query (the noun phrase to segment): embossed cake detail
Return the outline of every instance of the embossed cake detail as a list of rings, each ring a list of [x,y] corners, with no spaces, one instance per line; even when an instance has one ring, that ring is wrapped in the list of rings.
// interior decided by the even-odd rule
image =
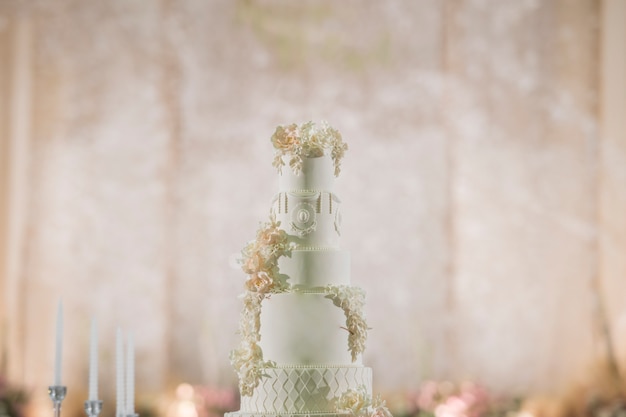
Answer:
[[[254,240],[248,243],[242,251],[241,266],[247,276],[239,328],[241,343],[231,353],[231,362],[238,375],[241,395],[241,411],[229,413],[228,417],[295,416],[321,415],[326,416],[391,417],[384,401],[372,396],[372,370],[362,365],[361,356],[365,348],[368,328],[364,312],[365,293],[350,282],[350,253],[340,247],[341,225],[341,201],[334,192],[335,178],[340,172],[341,160],[347,148],[339,132],[325,123],[308,122],[300,125],[294,124],[278,127],[271,138],[275,151],[274,165],[278,170],[278,191],[271,203],[269,221],[262,224]]]
[[[371,391],[372,372],[370,368],[359,366],[345,366],[341,367],[279,367],[266,370],[267,376],[263,378],[254,393],[251,397],[242,397],[241,406],[241,411],[268,413],[321,413],[334,411],[333,399],[341,395],[352,387],[365,386],[367,391]]]

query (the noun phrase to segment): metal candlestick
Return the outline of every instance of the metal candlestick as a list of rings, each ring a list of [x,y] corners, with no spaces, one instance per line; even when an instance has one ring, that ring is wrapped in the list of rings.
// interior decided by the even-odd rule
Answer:
[[[56,386],[49,386],[48,392],[49,396],[53,403],[54,417],[60,417],[61,408],[61,404],[65,397],[67,392],[66,386],[54,385]]]
[[[86,414],[90,417],[97,417],[100,413],[102,409],[103,400],[89,400],[84,402],[84,407]]]

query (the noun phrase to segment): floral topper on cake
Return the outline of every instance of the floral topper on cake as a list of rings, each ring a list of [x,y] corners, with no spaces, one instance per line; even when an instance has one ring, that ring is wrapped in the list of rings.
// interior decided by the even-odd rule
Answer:
[[[289,165],[295,174],[299,174],[302,168],[303,158],[310,158],[321,157],[329,153],[333,160],[335,169],[334,173],[336,177],[340,172],[340,163],[348,146],[342,140],[341,134],[327,123],[323,122],[316,124],[312,121],[299,125],[294,123],[289,125],[278,126],[271,138],[272,143],[275,148],[275,156],[273,164],[280,172],[285,164],[283,157],[288,157]]]

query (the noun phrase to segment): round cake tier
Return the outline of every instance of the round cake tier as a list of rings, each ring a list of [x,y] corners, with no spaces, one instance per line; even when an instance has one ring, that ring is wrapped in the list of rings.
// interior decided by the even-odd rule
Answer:
[[[317,417],[342,417],[353,416],[349,413],[313,413],[309,412],[301,413],[274,413],[248,412],[239,411],[235,412],[224,413],[225,417],[309,417],[314,414]]]
[[[330,155],[313,158],[303,158],[301,171],[296,175],[293,170],[289,165],[289,158],[283,157],[284,165],[279,174],[279,181],[278,186],[280,191],[298,192],[301,191],[332,191],[334,186],[335,179],[334,172],[334,164]]]
[[[325,294],[315,293],[289,292],[274,295],[264,301],[261,314],[261,321],[260,332],[261,336],[260,345],[263,351],[264,359],[274,361],[280,365],[352,365],[351,355],[348,349],[348,332],[345,328],[346,322],[344,311],[340,308],[334,305],[331,299],[326,298]],[[360,357],[355,364],[360,364]]]
[[[343,250],[293,250],[290,257],[281,257],[278,263],[279,269],[281,274],[285,274],[289,276],[289,284],[295,289],[305,288],[324,287],[328,285],[349,285],[350,281],[350,252]]]
[[[267,368],[263,370],[267,376],[262,379],[251,397],[241,397],[241,412],[260,413],[321,413],[334,411],[333,400],[351,388],[364,387],[367,393],[371,395],[372,385],[372,369],[361,366],[348,366],[346,367],[287,367]]]

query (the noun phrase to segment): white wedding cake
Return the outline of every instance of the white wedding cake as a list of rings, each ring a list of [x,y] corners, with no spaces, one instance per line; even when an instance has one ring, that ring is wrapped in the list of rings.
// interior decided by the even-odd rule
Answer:
[[[350,253],[340,247],[341,223],[340,200],[334,192],[335,177],[340,173],[340,162],[347,147],[338,132],[326,124],[309,122],[301,125],[279,126],[271,139],[276,152],[274,164],[279,170],[278,192],[272,202],[269,222],[263,224],[254,240],[243,249],[242,268],[247,275],[240,324],[241,344],[231,354],[231,361],[238,374],[241,397],[241,411],[229,413],[229,417],[288,416],[307,416],[312,414],[391,417],[384,402],[372,396],[372,370],[362,365],[361,356],[364,349],[368,330],[363,311],[364,293],[360,288],[350,285]]]

